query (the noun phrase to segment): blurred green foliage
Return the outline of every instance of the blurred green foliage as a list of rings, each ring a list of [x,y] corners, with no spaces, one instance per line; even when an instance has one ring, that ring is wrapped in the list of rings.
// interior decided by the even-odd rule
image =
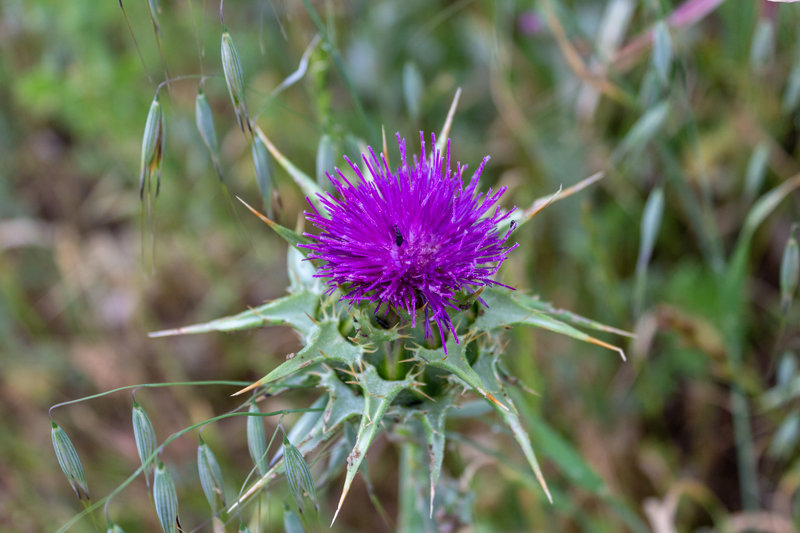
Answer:
[[[547,301],[638,334],[626,348],[627,364],[603,350],[525,329],[510,334],[505,359],[509,375],[538,393],[521,397],[522,413],[557,503],[546,504],[511,439],[494,419],[461,431],[474,436],[445,451],[445,467],[475,490],[474,531],[637,531],[665,520],[681,530],[746,526],[747,511],[761,510],[778,523],[799,528],[798,305],[781,310],[780,266],[792,223],[800,219],[800,99],[800,5],[755,2],[599,1],[478,2],[252,1],[226,3],[224,20],[241,56],[250,114],[284,154],[311,176],[316,174],[320,139],[332,145],[336,166],[359,153],[361,142],[381,146],[381,128],[413,138],[417,130],[438,132],[457,87],[463,91],[451,134],[455,158],[474,168],[485,154],[492,154],[484,186],[508,185],[506,204],[527,207],[536,199],[603,169],[601,184],[542,212],[514,236],[522,244],[500,273],[504,282],[539,293]],[[193,379],[253,380],[299,347],[292,335],[276,327],[245,334],[148,340],[145,332],[213,319],[280,295],[286,284],[284,244],[227,195],[240,195],[256,206],[260,197],[248,143],[238,128],[221,73],[219,5],[199,0],[159,3],[160,51],[146,2],[123,2],[141,57],[117,2],[5,0],[0,7],[0,494],[0,528],[11,531],[54,530],[80,510],[51,450],[48,406],[126,384]],[[82,457],[92,496],[107,494],[139,465],[130,419],[130,398],[122,394],[54,411]],[[161,193],[155,206],[153,262],[143,260],[142,246],[151,230],[140,221],[137,168],[146,112],[165,73],[182,79],[161,90],[167,133]],[[139,391],[160,438],[233,405],[224,386]],[[195,469],[196,438],[177,439],[167,451],[181,501],[182,522],[194,527],[208,517],[207,505]],[[244,421],[231,418],[203,431],[228,483],[250,469]],[[158,523],[143,482],[131,485],[111,506],[111,516],[127,531],[152,531]],[[397,516],[399,458],[387,451],[370,458],[371,490],[392,522]],[[214,117],[226,190],[222,188],[194,121],[199,74]],[[275,220],[294,228],[306,202],[285,172],[276,169],[271,178],[281,197]],[[387,529],[377,509],[346,504],[336,526],[342,531]],[[317,33],[323,34],[302,79],[274,96],[271,92],[298,68],[303,52]],[[279,497],[264,502],[264,522],[274,528],[284,521]],[[658,222],[643,222],[645,206],[656,190],[664,193]],[[283,396],[276,407],[307,407],[307,397]],[[781,185],[786,192],[772,205],[758,204],[758,199]],[[321,493],[322,516],[330,513],[339,494]],[[368,497],[357,481],[350,501]],[[686,8],[711,10],[696,21]],[[652,253],[641,254],[642,243],[652,242]],[[90,520],[75,529],[91,531]]]

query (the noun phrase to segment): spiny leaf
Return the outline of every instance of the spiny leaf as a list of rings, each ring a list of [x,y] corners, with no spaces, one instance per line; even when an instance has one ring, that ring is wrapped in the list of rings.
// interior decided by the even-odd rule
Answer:
[[[541,487],[551,504],[553,500],[526,431],[522,425],[516,408],[510,397],[506,394],[497,374],[494,361],[489,357],[484,356],[479,358],[476,362],[474,371],[478,374],[486,389],[503,399],[504,404],[508,406],[504,409],[498,408],[499,402],[495,402],[495,409],[510,429],[523,452]]]
[[[489,401],[501,409],[508,409],[491,392],[486,389],[479,375],[477,375],[469,363],[466,358],[464,347],[460,344],[456,344],[454,340],[450,338],[447,345],[447,354],[441,349],[418,349],[417,356],[431,366],[441,368],[448,371],[461,380],[466,387],[480,394]]]
[[[529,295],[522,293],[515,294],[521,304],[532,309],[542,312],[569,324],[576,326],[628,337],[634,337],[633,333],[604,324],[563,309],[557,308],[551,303],[540,300],[538,297]]]
[[[235,331],[259,327],[266,325],[289,325],[302,334],[306,334],[311,331],[314,326],[309,316],[314,316],[319,302],[319,296],[305,290],[272,301],[250,310],[204,323],[149,333],[150,338],[189,334],[205,333],[215,331],[224,332]]]
[[[413,382],[409,380],[397,381],[385,381],[379,377],[375,368],[369,365],[360,373],[359,381],[364,394],[364,411],[359,428],[355,445],[348,458],[345,482],[337,508],[331,524],[335,521],[347,495],[353,480],[380,426],[381,421],[390,404],[401,390],[413,388]]]
[[[334,370],[325,366],[320,375],[320,385],[324,387],[328,391],[329,399],[323,415],[324,431],[329,432],[338,426],[343,421],[357,414],[363,413],[364,409],[364,398],[358,395],[349,387],[340,381]]]
[[[237,395],[262,385],[276,381],[293,374],[299,370],[314,365],[323,361],[337,362],[349,366],[357,366],[361,360],[361,350],[347,341],[338,330],[338,321],[334,319],[327,319],[317,323],[312,331],[308,342],[302,350],[274,369],[262,378],[248,387],[236,393]]]
[[[344,425],[341,436],[329,449],[329,456],[327,463],[318,480],[318,487],[325,487],[338,476],[346,463],[346,459],[355,444],[356,436],[356,430],[354,424],[349,423]]]
[[[625,361],[625,355],[622,349],[591,336],[565,323],[535,309],[524,306],[514,294],[506,290],[492,289],[487,289],[481,294],[488,307],[478,319],[472,324],[472,330],[478,332],[487,331],[502,327],[518,324],[530,325],[551,331],[618,352]]]
[[[453,405],[445,402],[439,402],[430,406],[427,410],[417,413],[422,424],[427,443],[427,449],[430,465],[430,503],[429,516],[432,518],[436,486],[440,475],[444,455],[445,439],[445,427],[446,413]]]

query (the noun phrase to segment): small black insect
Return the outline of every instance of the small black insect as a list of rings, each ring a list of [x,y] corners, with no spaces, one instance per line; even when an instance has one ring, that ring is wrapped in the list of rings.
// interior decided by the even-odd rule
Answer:
[[[401,247],[404,241],[403,237],[397,225],[394,225],[395,237],[396,246]]]
[[[513,220],[510,223],[510,231],[514,231],[515,230],[517,226],[517,222]]]

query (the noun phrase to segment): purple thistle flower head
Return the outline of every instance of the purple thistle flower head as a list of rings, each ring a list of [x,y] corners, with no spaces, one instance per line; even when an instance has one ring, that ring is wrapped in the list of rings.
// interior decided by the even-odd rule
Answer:
[[[448,308],[458,311],[457,294],[461,291],[473,294],[486,285],[502,285],[492,279],[509,252],[518,245],[504,246],[511,230],[502,234],[498,226],[514,211],[503,212],[497,204],[506,188],[484,194],[477,191],[479,177],[489,157],[485,157],[465,188],[462,176],[467,167],[458,163],[455,172],[451,169],[449,140],[445,160],[435,146],[435,136],[431,136],[433,148],[429,157],[426,153],[424,137],[420,131],[421,155],[408,164],[404,140],[397,136],[402,165],[393,173],[382,153],[379,161],[371,148],[361,156],[370,174],[365,177],[351,161],[344,157],[361,182],[353,184],[336,168],[336,176],[327,175],[338,194],[320,194],[319,198],[328,213],[327,218],[312,205],[313,213],[306,213],[308,220],[323,231],[318,235],[305,234],[315,241],[303,246],[311,251],[308,258],[325,261],[315,276],[328,279],[328,295],[341,286],[344,292],[342,299],[355,304],[367,300],[377,303],[375,313],[385,302],[387,314],[390,308],[405,310],[411,317],[414,327],[418,308],[424,311],[425,338],[431,335],[430,319],[436,323],[444,346],[446,329],[451,331],[458,343],[455,328],[448,313]]]

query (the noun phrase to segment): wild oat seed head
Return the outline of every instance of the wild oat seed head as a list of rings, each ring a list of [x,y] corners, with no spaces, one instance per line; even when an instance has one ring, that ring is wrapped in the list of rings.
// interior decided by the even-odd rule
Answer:
[[[310,204],[314,212],[305,214],[309,221],[322,230],[319,235],[305,234],[315,241],[304,246],[311,251],[308,258],[325,261],[315,276],[328,279],[329,293],[341,286],[344,292],[343,299],[355,303],[370,301],[376,302],[376,314],[385,302],[385,312],[392,308],[408,312],[415,326],[416,310],[423,310],[426,338],[431,336],[431,319],[437,325],[444,346],[446,330],[456,333],[447,309],[459,310],[457,292],[473,293],[487,285],[502,285],[492,279],[509,252],[518,245],[504,246],[510,232],[501,232],[499,226],[514,211],[503,212],[497,204],[506,188],[484,194],[477,191],[479,177],[489,157],[485,157],[465,188],[462,176],[467,167],[458,163],[454,172],[451,168],[450,145],[448,140],[445,160],[435,146],[435,136],[431,136],[432,148],[430,156],[426,153],[424,134],[420,132],[421,158],[414,155],[410,166],[406,156],[405,140],[398,137],[402,165],[393,173],[382,153],[380,161],[371,148],[362,157],[370,175],[364,176],[355,164],[345,157],[360,181],[352,184],[337,168],[336,175],[328,175],[336,194],[320,194],[319,198],[327,213],[323,214]]]

